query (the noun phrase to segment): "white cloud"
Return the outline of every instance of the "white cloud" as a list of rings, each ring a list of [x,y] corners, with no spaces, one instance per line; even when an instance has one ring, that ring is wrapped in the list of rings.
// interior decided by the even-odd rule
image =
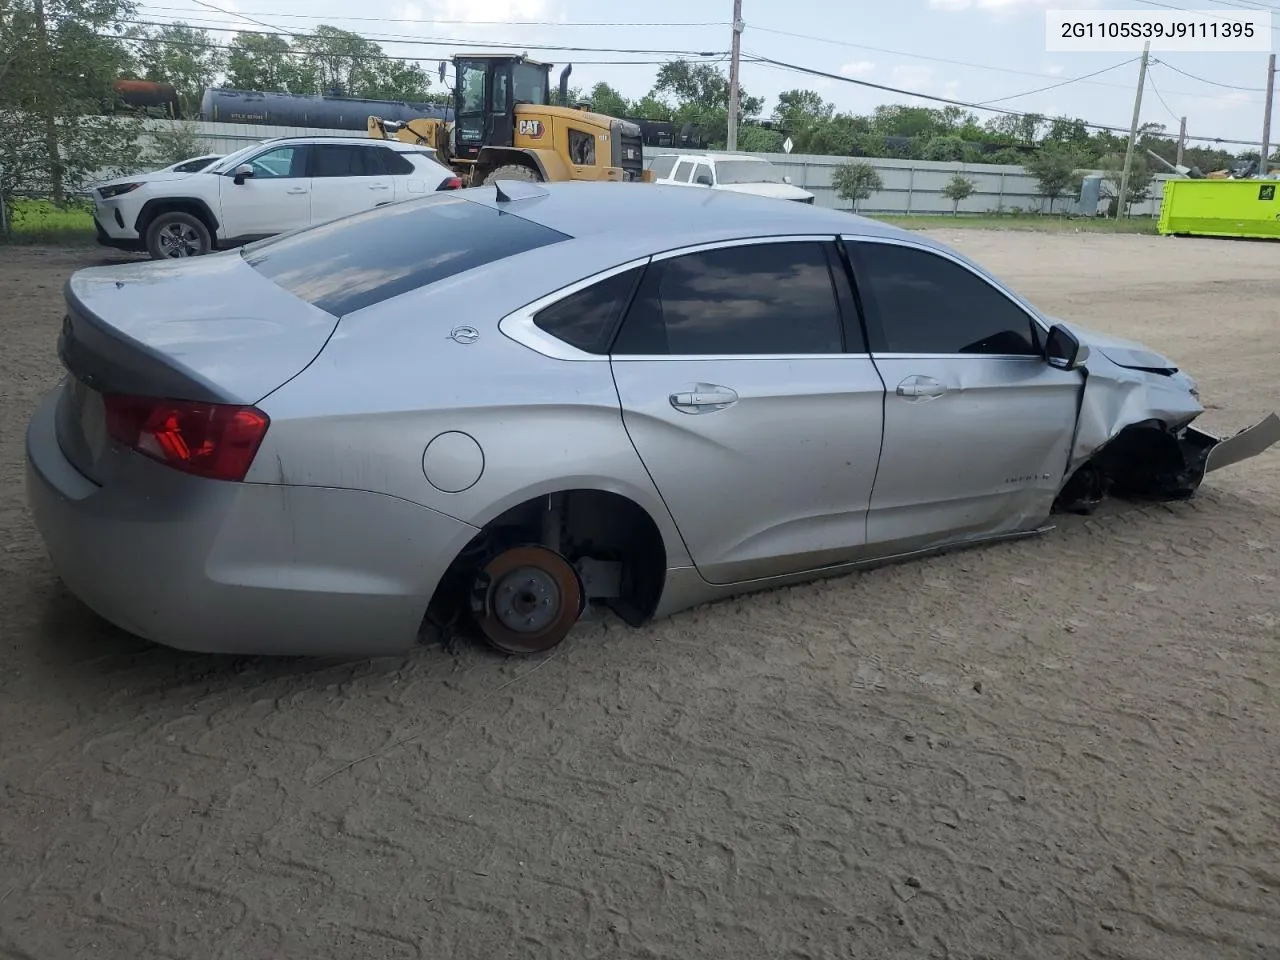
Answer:
[[[942,88],[942,95],[951,99],[956,99],[961,83],[957,80],[948,80],[943,83]]]
[[[1044,66],[1043,72],[1050,76],[1056,77],[1061,76],[1064,72],[1064,67],[1059,64],[1049,64]]]
[[[895,85],[918,91],[928,88],[933,76],[933,68],[921,65],[895,65],[892,70],[892,75]]]
[[[404,17],[426,21],[434,19],[478,23],[506,22],[550,19],[548,0],[428,0],[424,5],[412,2],[403,5]]]
[[[854,61],[843,65],[839,68],[839,72],[843,75],[849,77],[859,77],[867,75],[874,71],[876,65],[872,62],[866,61]]]

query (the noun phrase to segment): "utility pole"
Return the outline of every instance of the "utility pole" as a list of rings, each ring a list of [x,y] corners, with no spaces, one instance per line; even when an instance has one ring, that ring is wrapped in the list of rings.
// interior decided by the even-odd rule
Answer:
[[[1124,161],[1121,184],[1117,205],[1116,219],[1119,220],[1126,207],[1126,199],[1137,135],[1145,76],[1148,66],[1150,41],[1145,42],[1141,60],[1139,78],[1135,98],[1129,138]]]
[[[737,146],[738,122],[740,95],[739,91],[740,59],[740,40],[743,27],[742,16],[742,0],[734,0],[729,89],[727,137],[727,150],[736,152]]]
[[[1185,116],[1180,119],[1180,130],[1178,139],[1175,166],[1183,166],[1184,151],[1186,136],[1186,127],[1187,119]]]
[[[1276,63],[1276,56],[1273,52],[1269,57],[1263,127],[1260,161],[1259,166],[1259,175],[1264,177],[1268,174],[1269,161],[1272,106],[1275,83]]]

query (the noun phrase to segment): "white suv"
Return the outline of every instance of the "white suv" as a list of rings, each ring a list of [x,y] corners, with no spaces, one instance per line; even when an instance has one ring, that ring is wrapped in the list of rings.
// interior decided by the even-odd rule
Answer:
[[[669,153],[655,156],[650,167],[657,183],[696,186],[795,201],[810,204],[814,204],[814,194],[792,185],[789,177],[783,175],[769,160],[745,155],[693,154]]]
[[[438,161],[431,149],[398,142],[350,137],[309,137],[276,138],[246,147],[195,173],[164,171],[113,180],[94,188],[94,219],[99,242],[107,246],[148,252],[155,259],[194,256],[260,239],[435,191],[462,188],[462,181]]]

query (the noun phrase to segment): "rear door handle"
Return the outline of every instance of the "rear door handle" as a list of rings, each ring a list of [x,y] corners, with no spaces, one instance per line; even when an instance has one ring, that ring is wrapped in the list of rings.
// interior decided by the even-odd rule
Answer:
[[[730,388],[709,384],[697,384],[693,390],[669,394],[669,400],[672,406],[681,412],[693,414],[707,413],[725,408],[738,400],[738,395]]]
[[[368,189],[373,190],[381,191],[390,189],[389,185],[383,184],[379,184],[375,185],[370,185]]]
[[[291,195],[305,195],[308,191],[304,188],[292,188],[286,191]]]

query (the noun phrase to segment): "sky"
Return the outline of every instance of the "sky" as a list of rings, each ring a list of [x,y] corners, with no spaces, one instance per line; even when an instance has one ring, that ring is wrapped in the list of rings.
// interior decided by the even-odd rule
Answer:
[[[1051,115],[1064,114],[1128,129],[1138,75],[1137,52],[1046,53],[1046,9],[1239,11],[1246,8],[1270,10],[1274,37],[1280,34],[1280,0],[956,0],[743,0],[743,53],[926,94]],[[571,84],[585,89],[605,80],[629,98],[647,93],[666,51],[708,53],[722,59],[727,72],[733,0],[650,0],[622,3],[599,0],[364,0],[358,5],[345,0],[202,0],[142,0],[138,16],[156,21],[182,19],[194,25],[303,31],[324,22],[379,40],[388,54],[435,60],[452,54],[506,44],[558,65],[574,62]],[[1153,53],[1141,110],[1142,123],[1163,123],[1174,134],[1183,115],[1194,143],[1226,137],[1252,143],[1261,140],[1267,53]],[[742,64],[742,85],[749,94],[766,97],[768,114],[781,91],[797,87],[815,89],[840,110],[866,114],[882,103],[926,104],[923,100],[747,61]],[[1076,83],[1065,81],[1106,70]],[[596,48],[571,51],[547,47]]]

